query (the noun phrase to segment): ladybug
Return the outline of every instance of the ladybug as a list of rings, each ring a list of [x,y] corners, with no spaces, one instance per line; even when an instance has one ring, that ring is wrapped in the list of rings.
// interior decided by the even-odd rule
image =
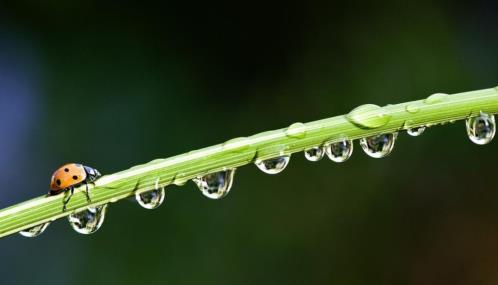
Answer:
[[[52,176],[50,186],[50,190],[48,196],[56,195],[62,192],[70,191],[70,194],[64,200],[63,212],[66,210],[66,206],[70,199],[74,193],[74,188],[82,184],[86,184],[86,193],[87,201],[91,202],[89,194],[88,183],[91,183],[97,180],[101,175],[99,171],[93,168],[76,163],[69,163],[62,166],[55,171]]]

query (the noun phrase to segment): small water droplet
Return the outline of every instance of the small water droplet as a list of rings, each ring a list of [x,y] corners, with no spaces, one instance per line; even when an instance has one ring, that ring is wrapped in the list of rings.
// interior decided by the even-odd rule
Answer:
[[[422,126],[420,127],[416,127],[407,129],[407,134],[409,134],[411,136],[418,136],[420,135],[425,131],[426,127]]]
[[[224,150],[227,150],[236,152],[240,152],[244,151],[249,148],[250,144],[250,140],[248,138],[244,137],[238,137],[240,138],[235,138],[225,142],[222,146]]]
[[[288,164],[290,160],[290,155],[284,155],[277,157],[264,160],[257,160],[255,163],[258,168],[264,172],[268,174],[277,174],[281,172],[285,169]]]
[[[322,159],[325,153],[323,148],[321,147],[314,147],[304,151],[305,157],[308,160],[314,162],[318,161]]]
[[[157,189],[153,190],[135,194],[135,198],[139,205],[146,209],[153,209],[157,208],[163,203],[165,195],[165,190],[162,186]]]
[[[391,117],[391,116],[387,115],[385,109],[379,106],[372,104],[366,104],[353,109],[350,113],[346,115],[346,118],[353,123],[361,127],[366,128],[375,128],[380,127],[388,123]]]
[[[285,132],[286,136],[294,138],[302,138],[306,136],[306,128],[305,124],[298,122],[291,125],[287,128]]]
[[[325,148],[327,155],[329,159],[335,162],[339,163],[343,162],[347,160],[351,157],[353,150],[353,144],[351,140],[344,140],[339,142],[326,144]]]
[[[211,199],[219,199],[225,197],[229,192],[232,186],[234,176],[236,168],[209,174],[199,177],[192,179],[201,191],[203,195]]]
[[[489,115],[485,113],[481,113],[479,116],[475,117],[468,118],[466,121],[466,127],[468,136],[471,141],[479,145],[483,145],[487,144],[492,141],[495,135],[496,127],[494,115]]]
[[[374,158],[381,158],[386,156],[390,154],[394,146],[397,137],[397,133],[391,133],[387,134],[376,135],[371,137],[365,138],[360,139],[360,144],[365,153],[370,156]]]
[[[43,233],[50,224],[50,222],[47,222],[30,228],[19,232],[19,234],[20,234],[25,237],[36,237]]]
[[[431,95],[424,100],[424,103],[429,104],[433,104],[442,102],[450,95],[443,93],[436,93]]]
[[[414,104],[412,105],[408,104],[410,105],[406,105],[405,109],[408,113],[412,113],[412,114],[416,113],[420,111],[420,108],[416,105]]]
[[[69,215],[68,218],[70,224],[75,231],[82,234],[91,234],[95,232],[100,228],[103,223],[105,216],[107,208],[107,204],[95,207],[90,207],[82,211]]]

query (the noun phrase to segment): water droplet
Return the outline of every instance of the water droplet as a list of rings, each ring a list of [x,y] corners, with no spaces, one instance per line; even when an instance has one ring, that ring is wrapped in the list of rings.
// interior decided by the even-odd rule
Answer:
[[[153,190],[135,194],[135,198],[139,205],[147,209],[154,209],[158,207],[163,203],[165,195],[165,190],[162,186],[160,188]]]
[[[20,234],[25,237],[36,237],[43,233],[50,224],[50,222],[47,222],[30,228],[19,232],[19,234]]]
[[[306,133],[306,128],[305,124],[298,122],[291,125],[286,129],[285,133],[288,137],[297,138],[301,138],[305,137]]]
[[[349,114],[345,115],[348,120],[357,125],[364,128],[375,128],[380,127],[388,123],[391,117],[385,113],[385,109],[379,106],[372,104],[366,104],[353,109]]]
[[[352,154],[353,150],[353,144],[351,140],[344,140],[339,142],[326,144],[325,149],[326,152],[329,159],[335,162],[340,163],[345,161],[349,159]]]
[[[443,93],[436,93],[431,95],[424,100],[424,103],[429,104],[433,104],[442,102],[450,95]]]
[[[225,142],[222,146],[224,150],[232,151],[236,152],[240,152],[244,151],[249,148],[250,144],[250,140],[248,138],[244,137],[238,137],[240,138],[235,138]]]
[[[225,197],[229,192],[232,186],[234,175],[236,169],[229,169],[229,170],[208,174],[201,177],[196,178],[192,179],[196,184],[203,194],[205,196],[211,199],[219,199]]]
[[[264,172],[268,174],[277,174],[281,172],[285,169],[288,164],[290,160],[290,155],[284,155],[277,157],[264,160],[257,160],[255,163],[258,168]]]
[[[321,147],[314,147],[304,151],[305,157],[307,160],[315,162],[321,160],[323,157],[325,153],[323,148]]]
[[[468,118],[466,121],[466,127],[468,136],[471,141],[479,145],[483,145],[487,144],[492,141],[495,135],[496,127],[494,115],[489,115],[485,113],[481,113],[479,116],[475,117]]]
[[[397,133],[386,134],[376,135],[371,137],[365,138],[360,139],[360,144],[365,153],[370,156],[374,158],[381,158],[386,156],[390,154],[394,146],[397,135]]]
[[[411,136],[418,136],[420,135],[425,131],[426,127],[422,126],[420,127],[408,128],[407,130],[407,134],[409,134]]]
[[[405,109],[408,113],[412,113],[412,114],[416,113],[420,111],[420,108],[416,105],[406,105]]]
[[[76,232],[83,234],[91,234],[95,232],[100,228],[103,223],[105,216],[107,208],[107,204],[95,207],[90,207],[80,212],[74,213],[68,216],[69,223]]]

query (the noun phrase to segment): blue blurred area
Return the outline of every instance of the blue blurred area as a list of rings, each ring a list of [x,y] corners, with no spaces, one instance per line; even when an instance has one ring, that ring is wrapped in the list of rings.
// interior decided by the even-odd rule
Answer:
[[[488,0],[469,3],[418,1],[351,4],[329,1],[290,3],[160,3],[74,1],[62,2],[5,1],[0,7],[0,202],[1,208],[46,193],[52,171],[64,162],[83,162],[107,174],[158,158],[167,157],[238,137],[287,126],[296,121],[304,122],[342,114],[363,103],[387,104],[419,99],[437,92],[453,93],[496,86],[498,72],[496,3]],[[15,235],[0,240],[0,284],[256,284],[496,284],[498,223],[496,183],[494,179],[498,150],[496,142],[486,146],[473,145],[467,138],[462,122],[426,130],[418,139],[401,133],[393,154],[381,161],[367,158],[356,143],[353,157],[345,164],[306,162],[302,154],[294,154],[286,171],[276,176],[265,175],[251,165],[238,169],[231,195],[220,201],[207,200],[190,183],[183,187],[169,186],[164,206],[152,211],[143,210],[132,199],[111,205],[103,228],[90,237],[74,233],[63,219],[52,224],[42,236],[31,240]]]

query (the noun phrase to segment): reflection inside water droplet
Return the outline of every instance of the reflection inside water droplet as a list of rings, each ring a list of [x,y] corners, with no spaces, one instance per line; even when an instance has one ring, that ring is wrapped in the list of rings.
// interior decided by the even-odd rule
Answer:
[[[165,195],[165,191],[164,187],[160,187],[157,189],[145,192],[135,194],[135,198],[139,205],[146,209],[153,209],[157,208],[163,203]]]
[[[264,160],[257,160],[255,163],[258,168],[264,172],[268,174],[277,174],[281,172],[285,169],[288,164],[290,160],[290,155],[285,155],[274,158],[272,158]]]
[[[422,126],[420,127],[416,127],[407,129],[407,134],[409,134],[411,136],[417,136],[421,135],[425,130],[427,128]]]
[[[107,208],[107,204],[100,206],[94,207],[90,207],[80,212],[74,213],[68,216],[69,223],[76,232],[83,234],[91,234],[95,232],[100,228],[103,223],[105,216]]]
[[[43,233],[50,224],[50,222],[47,222],[30,228],[19,232],[19,234],[25,237],[36,237]]]
[[[191,180],[196,184],[203,194],[205,196],[211,199],[219,199],[225,197],[229,192],[232,186],[234,175],[236,169],[229,169],[229,170],[208,174],[201,177],[195,178]]]
[[[365,153],[370,156],[374,158],[381,158],[386,156],[390,154],[394,146],[397,135],[397,133],[391,133],[387,134],[376,135],[371,137],[365,138],[360,139],[360,144]]]
[[[339,142],[326,144],[325,148],[327,155],[329,159],[335,162],[340,163],[345,161],[349,159],[352,154],[353,150],[353,144],[351,140],[344,140]]]
[[[315,162],[316,161],[318,161],[322,159],[325,153],[323,148],[321,147],[314,147],[304,151],[305,157],[307,160]]]
[[[476,144],[481,145],[487,144],[492,141],[495,135],[496,127],[494,115],[489,115],[485,113],[481,113],[479,116],[475,117],[468,118],[466,121],[466,127],[468,136],[470,140]]]

